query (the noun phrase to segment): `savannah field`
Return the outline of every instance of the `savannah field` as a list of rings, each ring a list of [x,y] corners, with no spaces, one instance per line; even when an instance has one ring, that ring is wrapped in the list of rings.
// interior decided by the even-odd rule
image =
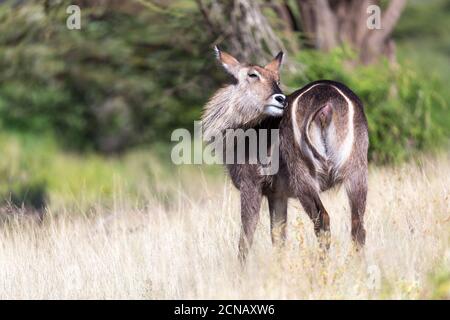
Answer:
[[[351,0],[318,1],[180,0],[27,0],[0,1],[0,299],[450,299],[450,67],[449,0]],[[356,252],[351,241],[349,210],[344,190],[333,190],[320,196],[331,217],[331,249],[325,253],[319,248],[311,222],[297,200],[291,199],[288,212],[288,240],[282,251],[271,247],[268,207],[264,200],[252,250],[244,267],[238,261],[238,240],[241,226],[239,196],[222,166],[194,165],[176,166],[171,159],[172,133],[181,128],[193,132],[193,123],[201,118],[202,108],[218,88],[232,81],[213,55],[215,45],[246,63],[265,65],[281,49],[286,53],[281,75],[281,89],[286,95],[319,78],[342,82],[359,96],[364,105],[369,127],[369,191],[365,223],[367,234],[365,250]],[[380,4],[382,28],[383,41],[367,26],[367,9],[356,4]],[[336,23],[315,17],[315,13],[326,9]],[[70,28],[68,22],[78,20],[79,28]],[[319,39],[327,34],[328,46]],[[303,10],[312,3],[317,10]],[[329,30],[317,34],[308,30]],[[323,7],[329,1],[331,11]]]
[[[60,205],[46,211],[42,224],[17,209],[17,214],[3,221],[0,234],[0,299],[175,299],[391,299],[450,298],[450,156],[441,156],[435,159],[429,158],[392,168],[370,167],[368,204],[366,215],[367,243],[363,252],[355,252],[350,239],[350,217],[344,191],[332,191],[322,196],[331,218],[332,245],[329,252],[321,252],[314,235],[311,222],[295,200],[290,200],[287,246],[280,252],[271,246],[267,204],[264,203],[254,245],[246,266],[242,268],[237,259],[237,246],[240,224],[238,194],[224,174],[211,176],[200,167],[178,169],[178,180],[161,179],[158,190],[148,190],[144,178],[139,190],[144,196],[134,201],[116,178],[112,201],[109,206],[98,203],[86,208]],[[160,195],[164,193],[174,198],[169,202]],[[91,214],[80,214],[79,210],[88,210]]]

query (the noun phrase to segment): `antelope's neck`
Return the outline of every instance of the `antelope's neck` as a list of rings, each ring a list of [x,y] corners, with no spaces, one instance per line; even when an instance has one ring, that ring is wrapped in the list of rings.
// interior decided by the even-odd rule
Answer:
[[[218,90],[205,106],[202,119],[203,119],[203,129],[204,137],[208,140],[214,136],[223,135],[225,130],[230,129],[247,129],[257,125],[261,122],[262,115],[260,109],[252,105],[256,103],[248,95],[242,92],[242,88],[240,88],[235,85],[229,85],[219,90]]]

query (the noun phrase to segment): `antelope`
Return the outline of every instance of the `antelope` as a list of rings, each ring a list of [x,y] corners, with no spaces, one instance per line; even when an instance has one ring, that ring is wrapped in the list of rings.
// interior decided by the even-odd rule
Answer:
[[[244,261],[253,241],[254,234],[259,218],[260,208],[263,197],[268,199],[272,243],[278,247],[283,247],[286,239],[287,207],[289,198],[297,198],[313,223],[315,232],[322,245],[329,247],[329,216],[320,199],[319,193],[341,184],[345,185],[351,209],[351,235],[358,248],[365,244],[365,231],[363,223],[367,192],[367,168],[368,128],[361,101],[351,90],[341,83],[325,80],[315,81],[296,91],[287,97],[281,92],[279,71],[282,63],[283,53],[278,53],[275,58],[264,67],[256,65],[240,63],[237,59],[228,53],[220,51],[216,46],[215,50],[217,58],[227,72],[233,76],[234,82],[218,90],[204,107],[202,118],[205,140],[228,129],[279,129],[279,170],[275,175],[261,175],[262,163],[226,163],[233,184],[240,192],[240,200],[242,225],[238,248],[240,260]],[[247,161],[252,155],[249,147],[246,151]],[[236,147],[233,140],[225,145]]]

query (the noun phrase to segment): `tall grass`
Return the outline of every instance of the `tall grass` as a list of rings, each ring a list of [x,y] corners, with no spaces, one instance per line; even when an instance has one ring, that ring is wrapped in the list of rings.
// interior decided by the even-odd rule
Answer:
[[[287,247],[281,251],[273,250],[270,241],[267,205],[263,207],[253,249],[246,266],[242,269],[237,259],[237,243],[240,225],[238,194],[226,179],[210,179],[199,172],[191,173],[178,180],[157,180],[170,193],[171,201],[165,201],[160,192],[145,188],[145,181],[138,187],[144,201],[136,202],[128,196],[126,188],[117,188],[113,195],[113,203],[107,206],[98,203],[96,215],[90,216],[73,214],[73,208],[68,207],[66,214],[55,214],[51,208],[42,224],[18,218],[3,224],[0,230],[0,298],[51,298],[134,298],[138,299],[173,298],[374,298],[450,298],[450,246],[450,160],[448,156],[435,160],[426,160],[393,168],[370,168],[368,209],[366,215],[367,243],[363,252],[355,252],[350,241],[350,217],[345,196],[341,191],[326,194],[322,197],[331,217],[332,245],[328,253],[321,252],[318,247],[311,222],[295,200],[290,201]]]

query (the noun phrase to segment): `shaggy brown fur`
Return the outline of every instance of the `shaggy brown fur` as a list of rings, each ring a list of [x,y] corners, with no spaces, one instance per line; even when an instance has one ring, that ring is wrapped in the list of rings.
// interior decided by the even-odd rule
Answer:
[[[280,151],[282,163],[279,174],[274,178],[282,181],[275,184],[276,188],[293,197],[298,198],[307,214],[313,220],[316,234],[329,232],[329,217],[319,197],[319,193],[342,183],[345,185],[350,204],[352,225],[351,232],[353,240],[361,247],[365,241],[365,230],[363,224],[367,192],[367,173],[368,127],[361,101],[353,92],[344,85],[337,82],[321,80],[310,84],[291,94],[288,98],[288,105],[280,124]],[[285,216],[281,219],[285,222]]]
[[[256,67],[246,65],[244,73],[236,64],[232,73],[238,81],[237,87],[227,87],[220,90],[205,107],[204,118],[208,135],[228,128],[257,129],[280,128],[280,167],[277,175],[267,176],[261,175],[261,163],[228,164],[227,167],[234,185],[240,190],[242,229],[239,244],[240,258],[244,259],[252,242],[258,220],[262,198],[267,197],[269,206],[272,240],[275,245],[282,245],[286,237],[287,205],[289,197],[297,198],[312,221],[317,235],[326,235],[324,245],[329,246],[329,217],[319,197],[319,193],[344,182],[350,203],[352,227],[351,232],[353,240],[361,247],[365,241],[365,231],[363,224],[367,191],[367,168],[368,128],[361,101],[351,90],[341,83],[323,80],[314,82],[292,93],[287,99],[288,103],[282,118],[265,113],[263,106],[269,95],[279,92],[277,76],[271,78],[273,89],[267,84],[264,90],[261,86],[259,92],[251,102],[249,92],[239,92],[239,84],[243,82],[247,87],[250,83],[246,77],[249,69]],[[251,106],[245,105],[244,101],[248,102]]]

